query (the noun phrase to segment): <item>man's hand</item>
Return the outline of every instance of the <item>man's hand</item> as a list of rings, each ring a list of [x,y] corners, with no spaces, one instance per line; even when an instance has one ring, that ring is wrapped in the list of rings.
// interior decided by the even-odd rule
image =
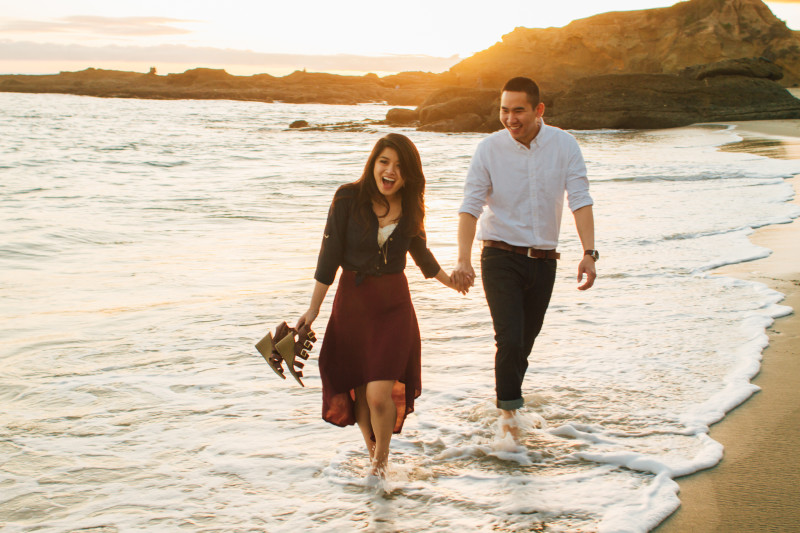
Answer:
[[[454,270],[450,277],[459,292],[464,291],[468,291],[470,287],[474,286],[475,274],[473,267],[469,262],[457,262]]]
[[[458,259],[454,270],[451,276],[453,282],[459,291],[468,291],[469,287],[474,286],[475,274],[474,270],[471,264],[471,255],[472,245],[475,237],[477,222],[477,218],[471,214],[461,212],[459,216],[458,233],[457,237],[458,245]]]
[[[577,282],[582,282],[585,273],[587,277],[586,282],[578,287],[579,290],[586,290],[592,287],[596,278],[596,267],[594,259],[589,255],[585,255],[579,264],[578,269]]]

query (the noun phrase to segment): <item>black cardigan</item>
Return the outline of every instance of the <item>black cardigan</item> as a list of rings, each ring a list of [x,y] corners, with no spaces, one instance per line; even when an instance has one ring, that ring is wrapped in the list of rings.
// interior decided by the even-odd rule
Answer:
[[[325,285],[331,285],[340,266],[345,270],[356,271],[358,284],[365,275],[374,276],[402,272],[406,265],[406,255],[408,251],[426,278],[434,277],[440,271],[440,266],[428,248],[424,231],[412,237],[408,236],[406,217],[401,217],[396,228],[390,236],[382,251],[378,244],[377,237],[379,225],[377,216],[373,213],[366,227],[356,212],[356,190],[340,186],[335,195],[329,211],[314,278]]]

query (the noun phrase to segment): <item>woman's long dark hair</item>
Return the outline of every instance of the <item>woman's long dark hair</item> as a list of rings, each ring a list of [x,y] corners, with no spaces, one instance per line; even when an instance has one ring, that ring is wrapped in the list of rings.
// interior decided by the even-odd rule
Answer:
[[[386,198],[378,189],[374,176],[374,167],[376,161],[385,148],[392,148],[397,152],[400,168],[400,174],[404,182],[403,186],[400,190],[404,222],[403,226],[410,236],[414,236],[424,231],[424,221],[425,209],[424,204],[425,178],[423,173],[421,161],[417,148],[409,138],[403,135],[395,133],[390,133],[378,140],[371,153],[365,165],[363,172],[359,180],[347,186],[357,190],[357,210],[359,217],[366,222],[372,217],[373,202],[383,205],[388,213],[389,209],[389,204]]]

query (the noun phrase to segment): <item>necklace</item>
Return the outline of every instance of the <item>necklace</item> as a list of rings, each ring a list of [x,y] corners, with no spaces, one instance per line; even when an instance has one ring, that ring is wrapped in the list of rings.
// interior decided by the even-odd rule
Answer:
[[[391,235],[397,226],[397,222],[394,222],[383,227],[378,227],[378,233],[377,237],[379,246],[379,250],[382,255],[384,259],[384,264],[388,264],[388,244],[390,240]]]
[[[379,249],[383,258],[384,258],[384,264],[388,264],[388,241],[389,243],[388,239]]]

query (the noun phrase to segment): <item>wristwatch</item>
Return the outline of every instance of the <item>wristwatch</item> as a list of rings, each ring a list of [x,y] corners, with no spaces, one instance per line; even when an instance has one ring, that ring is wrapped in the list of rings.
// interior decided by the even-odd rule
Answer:
[[[600,257],[599,253],[597,250],[587,249],[589,250],[585,250],[584,255],[588,255],[592,257],[592,258],[595,262],[598,261],[599,257]]]

